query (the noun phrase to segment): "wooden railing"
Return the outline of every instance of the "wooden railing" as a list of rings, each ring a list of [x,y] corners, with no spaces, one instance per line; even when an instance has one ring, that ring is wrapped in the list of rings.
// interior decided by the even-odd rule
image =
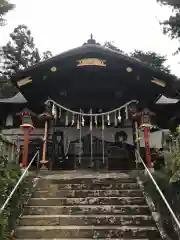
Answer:
[[[18,142],[14,142],[5,137],[4,135],[0,133],[0,156],[2,156],[6,157],[9,161],[13,161],[13,160],[17,159],[20,149],[19,150]]]

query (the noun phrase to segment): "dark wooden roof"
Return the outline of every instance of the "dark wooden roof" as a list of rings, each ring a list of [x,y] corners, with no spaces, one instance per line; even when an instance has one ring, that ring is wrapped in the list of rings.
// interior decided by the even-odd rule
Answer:
[[[120,52],[114,51],[98,44],[92,39],[89,40],[82,46],[62,53],[47,60],[39,63],[12,77],[13,82],[17,87],[17,82],[25,78],[30,77],[33,81],[26,85],[19,87],[20,92],[22,93],[27,100],[29,105],[34,106],[42,106],[49,97],[65,106],[76,110],[80,108],[84,109],[85,111],[91,108],[96,109],[102,109],[106,110],[113,109],[120,106],[124,103],[133,99],[139,100],[141,105],[147,106],[158,112],[158,111],[162,113],[161,118],[166,115],[166,110],[168,107],[169,114],[168,118],[172,116],[174,107],[160,106],[154,106],[155,101],[163,94],[164,96],[174,98],[179,98],[180,81],[174,76],[164,73],[145,64]],[[106,67],[89,66],[83,67],[77,67],[77,60],[84,59],[87,58],[95,58],[107,61],[106,62]],[[164,87],[155,84],[150,81],[154,78],[160,79],[165,82],[166,86]],[[56,66],[56,71],[52,73],[51,68]],[[131,68],[133,72],[127,72],[127,67]]]
[[[14,76],[12,76],[12,81],[15,82],[20,79],[26,76],[33,74],[33,72],[37,72],[42,70],[49,69],[60,61],[72,59],[77,56],[82,58],[86,55],[88,54],[93,55],[98,55],[98,54],[107,58],[107,65],[108,63],[108,58],[113,58],[115,62],[116,61],[123,61],[128,65],[136,67],[143,71],[146,71],[146,73],[151,75],[162,80],[170,82],[175,81],[178,85],[180,81],[176,79],[176,77],[169,74],[163,72],[150,66],[147,64],[140,61],[121,52],[118,52],[105,47],[98,44],[85,44],[81,46],[67,51],[66,51],[51,58],[41,62],[29,68],[24,71],[20,72]],[[64,67],[63,65],[62,68]]]

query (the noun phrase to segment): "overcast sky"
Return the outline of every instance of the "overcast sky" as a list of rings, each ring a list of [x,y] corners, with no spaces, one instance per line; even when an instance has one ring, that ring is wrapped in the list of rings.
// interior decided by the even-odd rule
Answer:
[[[176,40],[172,41],[169,37],[163,35],[161,26],[159,24],[159,20],[167,19],[171,12],[170,8],[160,7],[156,2],[156,0],[50,0],[12,0],[11,2],[16,3],[16,9],[7,15],[8,25],[0,29],[0,45],[5,44],[8,40],[9,33],[19,24],[26,24],[32,32],[37,46],[41,51],[50,50],[53,54],[57,54],[69,49],[82,45],[89,37],[92,32],[94,37],[99,43],[104,43],[106,40],[113,41],[115,45],[126,52],[130,52],[136,49],[155,51],[168,56],[168,64],[170,65],[173,72],[180,77],[180,64],[179,55],[173,58],[172,53],[176,51],[178,44]]]

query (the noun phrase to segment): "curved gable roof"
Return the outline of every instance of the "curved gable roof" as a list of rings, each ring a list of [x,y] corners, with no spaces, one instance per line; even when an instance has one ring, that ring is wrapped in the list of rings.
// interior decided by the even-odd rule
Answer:
[[[129,56],[121,52],[116,51],[98,44],[85,44],[85,45],[66,51],[51,58],[34,65],[31,67],[13,76],[12,75],[12,80],[16,82],[19,79],[23,77],[31,75],[31,73],[35,70],[50,66],[51,64],[51,66],[60,60],[61,60],[78,55],[82,55],[90,53],[98,53],[102,54],[108,58],[109,57],[113,58],[116,60],[121,60],[134,65],[137,67],[142,68],[142,70],[145,70],[152,73],[152,76],[159,78],[163,80],[172,80],[177,81],[177,78],[174,76],[163,72],[148,65],[148,64],[144,63],[139,60]]]

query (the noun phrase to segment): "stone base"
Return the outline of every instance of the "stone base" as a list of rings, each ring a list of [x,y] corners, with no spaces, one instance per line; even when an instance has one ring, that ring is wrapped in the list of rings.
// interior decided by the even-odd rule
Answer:
[[[48,161],[43,161],[45,160],[41,161],[40,162],[40,170],[48,170],[48,169],[47,165]]]

